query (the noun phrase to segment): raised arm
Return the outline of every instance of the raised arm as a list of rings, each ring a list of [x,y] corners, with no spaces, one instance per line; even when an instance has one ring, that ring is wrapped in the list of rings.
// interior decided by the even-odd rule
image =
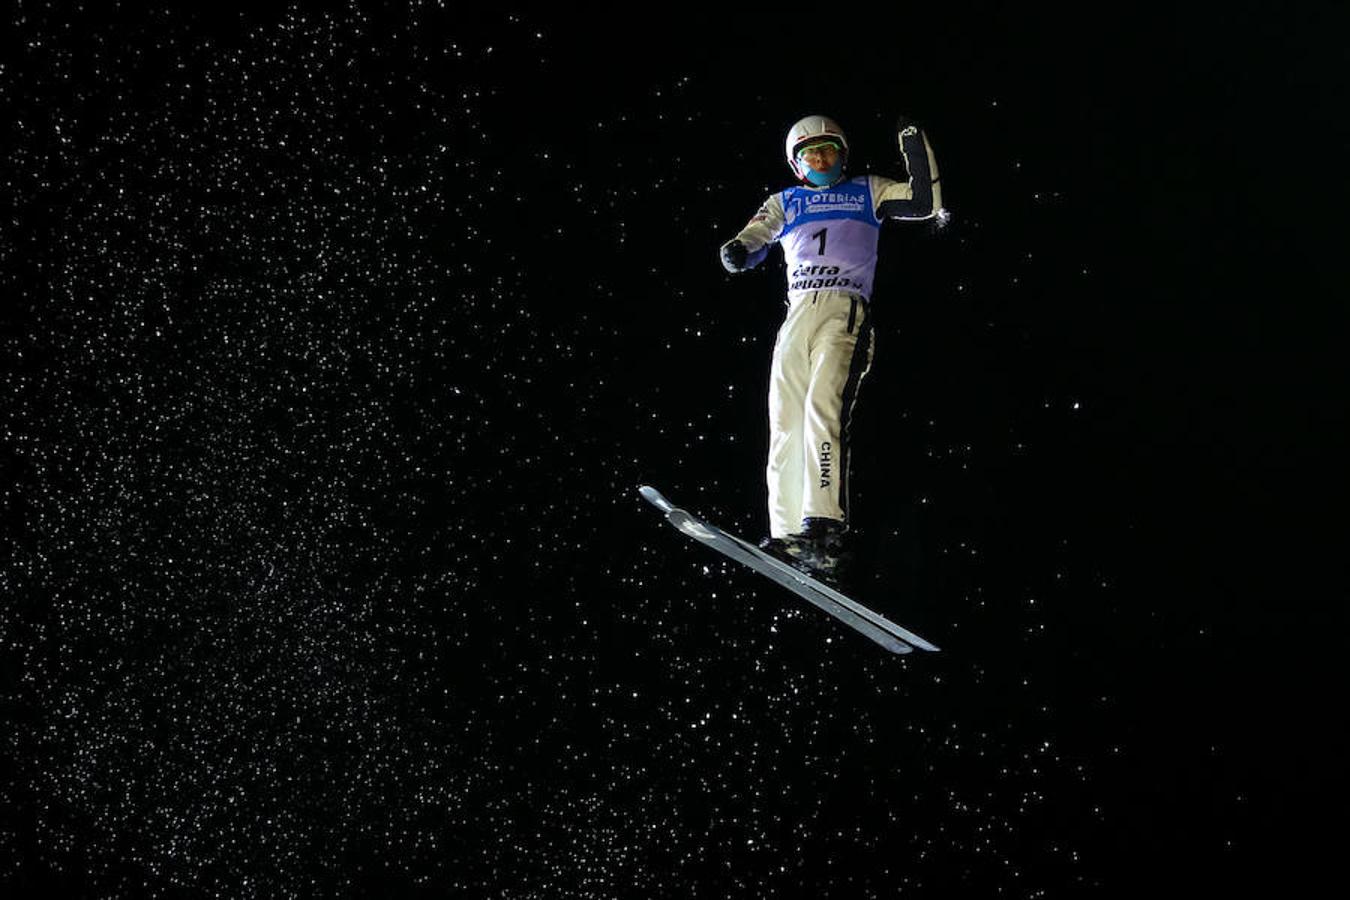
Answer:
[[[941,194],[937,164],[931,147],[924,133],[915,125],[902,118],[899,124],[899,145],[910,176],[908,182],[898,182],[873,175],[873,196],[876,203],[878,217],[912,221],[920,221],[932,218],[942,210]]]

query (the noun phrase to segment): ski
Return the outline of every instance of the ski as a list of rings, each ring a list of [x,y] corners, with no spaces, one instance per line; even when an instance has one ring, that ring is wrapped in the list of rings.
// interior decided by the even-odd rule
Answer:
[[[756,571],[801,597],[893,653],[906,654],[917,648],[927,651],[939,651],[938,647],[853,600],[837,590],[743,540],[673,505],[655,488],[645,485],[638,488],[640,495],[664,514],[668,522],[678,530],[732,559]]]

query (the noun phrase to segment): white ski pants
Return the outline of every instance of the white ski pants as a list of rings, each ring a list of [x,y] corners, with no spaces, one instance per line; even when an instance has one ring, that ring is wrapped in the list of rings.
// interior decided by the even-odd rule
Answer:
[[[769,446],[767,472],[770,536],[781,538],[802,531],[804,518],[817,517],[847,521],[848,495],[848,444],[849,422],[860,384],[871,365],[874,343],[866,301],[856,295],[835,291],[816,291],[791,300],[774,348],[769,388]]]

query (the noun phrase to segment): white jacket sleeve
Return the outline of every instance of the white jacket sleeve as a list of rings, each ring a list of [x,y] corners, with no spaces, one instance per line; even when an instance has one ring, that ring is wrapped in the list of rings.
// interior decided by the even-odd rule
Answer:
[[[767,198],[755,215],[733,239],[742,242],[751,253],[766,248],[777,239],[784,225],[785,216],[780,193],[774,193]]]

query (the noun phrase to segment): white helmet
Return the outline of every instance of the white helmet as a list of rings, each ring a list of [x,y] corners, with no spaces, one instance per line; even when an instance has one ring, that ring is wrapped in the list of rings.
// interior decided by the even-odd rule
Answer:
[[[831,140],[838,145],[840,152],[840,173],[847,159],[848,147],[846,136],[838,124],[827,116],[811,115],[800,120],[792,126],[787,135],[785,143],[785,150],[789,166],[800,181],[804,183],[815,183],[809,178],[810,170],[796,157],[799,151],[810,143]]]

